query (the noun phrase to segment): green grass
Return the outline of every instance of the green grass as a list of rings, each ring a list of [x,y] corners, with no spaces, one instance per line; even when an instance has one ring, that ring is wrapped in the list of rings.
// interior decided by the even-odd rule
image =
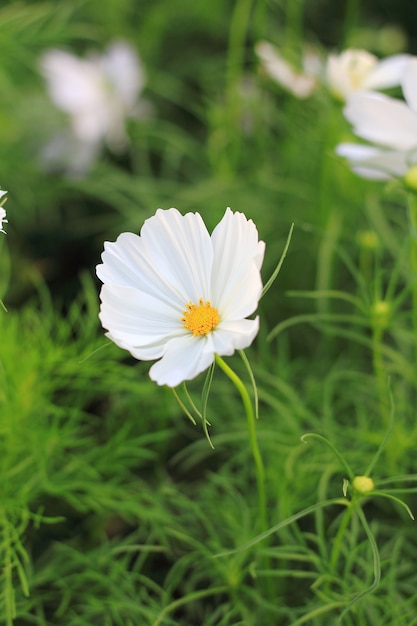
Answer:
[[[305,40],[320,44],[323,52],[352,42],[382,17],[352,1],[338,18],[327,2],[196,2],[185,0],[176,13],[168,0],[73,2],[6,2],[0,9],[2,24],[0,86],[0,129],[1,189],[9,189],[7,236],[0,233],[0,296],[8,309],[0,312],[0,624],[6,626],[251,626],[276,625],[410,626],[415,625],[417,534],[410,512],[417,514],[416,410],[417,377],[415,243],[407,208],[410,198],[401,186],[357,179],[333,153],[335,145],[350,135],[340,107],[323,87],[307,101],[298,101],[259,73],[253,45],[264,37],[284,46],[295,59]],[[189,397],[207,420],[211,447],[201,420],[191,423],[169,388],[159,388],[148,378],[149,363],[139,363],[107,340],[98,320],[99,286],[94,273],[104,243],[127,229],[138,233],[144,220],[161,207],[200,212],[211,230],[229,206],[253,219],[267,247],[263,276],[265,284],[275,269],[294,223],[290,246],[278,276],[260,304],[261,331],[246,355],[255,377],[259,411],[255,431],[265,473],[265,511],[259,510],[261,473],[241,396],[221,367],[215,367],[209,393],[204,392],[204,373],[188,385]],[[85,178],[73,178],[40,169],[37,156],[55,114],[37,69],[37,57],[48,47],[63,47],[79,54],[104,47],[115,38],[127,38],[141,54],[148,78],[145,96],[155,110],[149,121],[129,121],[130,149],[120,157],[104,152]],[[238,354],[224,360],[244,383],[255,408],[255,393],[245,363]],[[363,495],[352,488],[354,476],[371,475],[376,489]],[[242,78],[251,96],[242,96]]]

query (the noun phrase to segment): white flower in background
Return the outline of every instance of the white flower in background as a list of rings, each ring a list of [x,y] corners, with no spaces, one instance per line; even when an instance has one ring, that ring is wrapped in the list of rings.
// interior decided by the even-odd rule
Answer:
[[[79,58],[71,53],[55,49],[48,50],[40,59],[40,69],[46,80],[50,98],[57,107],[69,116],[72,136],[68,136],[64,133],[53,142],[50,150],[52,159],[65,151],[65,142],[68,141],[67,152],[74,153],[74,163],[79,158],[87,163],[96,156],[103,144],[116,153],[126,148],[128,141],[125,129],[125,118],[138,116],[142,114],[139,96],[145,82],[144,73],[138,56],[132,47],[124,42],[116,42],[108,47],[102,55],[93,54],[86,58]]]
[[[122,233],[114,243],[106,242],[101,264],[96,267],[97,274],[102,282],[100,320],[110,339],[140,360],[161,359],[150,368],[150,377],[160,385],[176,386],[182,382],[192,379],[205,370],[213,363],[215,355],[229,355],[250,345],[258,332],[259,319],[245,319],[256,310],[262,289],[262,282],[260,272],[266,244],[258,239],[258,232],[253,222],[240,213],[227,209],[223,218],[210,236],[200,215],[196,213],[181,215],[177,209],[166,210],[158,209],[154,216],[145,221],[140,234]]]
[[[3,223],[8,223],[8,221],[6,218],[6,212],[2,205],[3,205],[6,200],[7,199],[1,200],[7,193],[7,191],[4,191],[0,190],[0,228],[0,232],[6,234],[6,232],[3,228]]]
[[[340,144],[336,149],[337,154],[347,158],[353,171],[365,178],[386,179],[405,176],[412,166],[417,165],[417,58],[411,56],[403,72],[401,84],[405,102],[382,94],[371,92],[363,92],[351,95],[344,110],[345,117],[353,126],[353,132],[360,137],[376,145],[351,144],[347,143]]]
[[[400,84],[404,69],[411,55],[401,54],[392,56],[382,60],[364,50],[348,49],[338,55],[330,54],[327,61],[326,70],[326,80],[329,88],[335,97],[343,101],[354,92],[384,89],[397,86]]]
[[[317,77],[321,70],[321,62],[317,54],[312,51],[306,51],[303,57],[303,72],[298,71],[281,56],[273,45],[265,41],[261,41],[256,45],[255,50],[257,55],[261,61],[262,67],[267,75],[280,85],[299,99],[304,99],[310,96],[318,86]]]

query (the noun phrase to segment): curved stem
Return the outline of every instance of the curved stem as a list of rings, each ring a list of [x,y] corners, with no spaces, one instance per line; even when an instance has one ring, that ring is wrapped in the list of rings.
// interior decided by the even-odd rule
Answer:
[[[247,417],[248,430],[250,447],[255,464],[258,493],[260,518],[263,531],[267,529],[266,510],[265,475],[264,466],[256,435],[256,420],[250,396],[243,382],[237,375],[226,363],[221,357],[216,354],[215,359],[216,363],[228,377],[232,382],[240,393]]]
[[[153,626],[159,626],[167,615],[175,610],[180,607],[186,604],[209,596],[222,594],[227,592],[228,588],[225,586],[216,587],[200,590],[193,592],[182,598],[180,598],[172,602],[162,610],[157,619],[153,622]]]

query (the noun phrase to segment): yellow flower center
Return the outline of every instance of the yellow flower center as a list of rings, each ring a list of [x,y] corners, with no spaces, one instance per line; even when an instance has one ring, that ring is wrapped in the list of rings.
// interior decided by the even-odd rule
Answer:
[[[212,331],[218,324],[220,320],[219,314],[217,309],[211,306],[209,301],[204,302],[200,297],[198,305],[194,304],[191,302],[188,303],[181,319],[183,326],[195,336],[201,335],[205,335]]]

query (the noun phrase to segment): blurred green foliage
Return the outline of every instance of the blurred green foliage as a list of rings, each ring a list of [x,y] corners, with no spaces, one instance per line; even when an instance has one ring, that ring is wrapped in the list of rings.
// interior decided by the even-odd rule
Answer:
[[[216,369],[209,401],[210,432],[215,448],[211,450],[200,427],[188,421],[168,389],[159,389],[148,379],[148,363],[138,363],[106,340],[98,320],[98,282],[94,272],[105,240],[114,240],[122,230],[137,232],[158,207],[200,212],[211,230],[229,206],[252,217],[268,247],[263,272],[266,281],[279,259],[292,222],[295,227],[290,249],[277,281],[260,305],[261,333],[248,354],[258,385],[260,416],[257,428],[267,474],[268,519],[271,527],[316,503],[342,496],[343,466],[325,445],[299,443],[304,432],[319,432],[341,451],[356,474],[362,475],[391,426],[390,436],[374,472],[375,481],[408,474],[407,504],[417,510],[412,480],[416,467],[414,277],[408,262],[412,238],[407,224],[406,193],[396,184],[385,185],[356,178],[334,154],[334,145],[350,135],[341,108],[323,87],[308,100],[296,100],[260,72],[253,47],[261,39],[268,39],[299,59],[305,40],[316,45],[321,54],[366,40],[377,55],[416,50],[407,3],[312,0],[214,0],[207,2],[160,0],[75,0],[49,3],[3,1],[0,7],[0,186],[9,191],[7,236],[0,234],[0,295],[9,312],[0,311],[0,559],[0,624],[19,626],[265,625],[333,624],[353,598],[373,586],[376,552],[358,516],[344,527],[344,508],[336,506],[314,511],[245,550],[238,550],[259,533],[254,473],[243,408],[230,383]],[[139,53],[147,75],[144,96],[153,109],[149,118],[128,120],[129,147],[123,155],[104,150],[83,177],[43,167],[39,156],[56,128],[67,121],[48,98],[38,58],[48,48],[60,48],[82,56],[122,38]],[[342,617],[345,626],[410,626],[416,622],[416,544],[414,524],[398,505],[372,496],[364,507],[382,566],[382,583]],[[339,559],[332,563],[340,527],[345,529]],[[203,383],[200,377],[189,386],[198,404]],[[230,361],[245,381],[248,375],[237,356]],[[395,407],[394,426],[390,425],[389,378]]]

